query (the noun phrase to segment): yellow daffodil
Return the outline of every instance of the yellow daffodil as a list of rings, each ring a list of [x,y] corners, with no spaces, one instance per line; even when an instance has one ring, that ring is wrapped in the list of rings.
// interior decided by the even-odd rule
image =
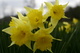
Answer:
[[[43,22],[42,24],[43,14],[42,16],[43,10],[43,5],[40,5],[42,6],[38,9],[34,9],[27,7],[24,8],[26,9],[28,13],[27,14],[28,20],[29,18],[30,23],[33,28],[42,27],[43,25],[42,26]]]
[[[71,24],[70,24],[67,22],[63,22],[64,26],[64,28],[65,28],[67,33],[69,33],[71,30]]]
[[[15,23],[10,23],[11,26],[5,29],[1,30],[11,35],[10,37],[12,42],[10,46],[13,46],[11,45],[16,44],[20,46],[24,44],[31,49],[31,45],[30,47],[32,37],[33,35],[31,31],[31,29],[29,25],[24,23],[24,22],[16,18],[12,17],[12,21]],[[11,25],[11,24],[12,24],[13,25]],[[14,25],[15,25],[15,26],[14,27]]]
[[[49,11],[46,15],[48,15],[55,19],[60,20],[61,18],[65,18],[65,12],[64,14],[65,7],[66,7],[68,3],[64,5],[60,5],[58,0],[56,0],[55,4],[54,5],[48,2],[45,2],[46,5]]]
[[[66,6],[67,6],[68,3],[64,5],[60,5],[58,0],[56,0],[54,5],[48,2],[45,2],[46,5],[48,9],[48,11],[44,16],[45,21],[49,15],[50,17],[51,15],[51,23],[53,27],[53,31],[56,26],[58,22],[61,18],[67,18],[65,15],[64,11]]]
[[[35,43],[34,44],[33,49],[34,53],[37,49],[40,49],[42,51],[50,50],[52,53],[51,49],[52,45],[51,43],[54,38],[48,33],[44,30],[40,30],[37,32],[36,33],[34,36],[34,39]]]
[[[73,22],[74,24],[78,23],[78,19],[74,18],[73,17]]]
[[[44,51],[48,50],[53,53],[51,50],[52,44],[51,42],[53,42],[53,39],[56,40],[62,41],[59,39],[55,39],[57,38],[52,37],[52,35],[50,35],[50,33],[49,29],[45,30],[47,29],[41,29],[35,33],[34,36],[34,40],[32,41],[35,41],[33,48],[34,53],[37,49],[41,49],[39,50]]]
[[[64,26],[63,25],[59,27],[59,31],[63,31],[64,30]]]

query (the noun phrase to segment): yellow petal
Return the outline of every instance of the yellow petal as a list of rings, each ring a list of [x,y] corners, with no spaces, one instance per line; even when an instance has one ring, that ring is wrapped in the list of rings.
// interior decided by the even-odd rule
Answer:
[[[18,12],[17,12],[19,19],[22,20],[24,16],[20,13]]]
[[[19,20],[15,17],[11,17],[14,21]]]
[[[51,22],[52,26],[44,30],[48,31],[47,32],[47,33],[51,33],[54,29],[58,23],[59,20],[53,19],[51,17]]]
[[[16,26],[24,24],[22,22],[22,21],[14,17],[11,17],[16,25]]]
[[[10,47],[16,43],[14,42],[13,42],[7,47]]]
[[[23,16],[21,13],[17,12],[19,19],[26,23],[27,21],[28,23],[28,17],[27,16]]]
[[[55,3],[55,5],[59,5],[59,0],[56,0]]]
[[[54,31],[54,29],[58,23],[59,20],[51,18],[51,21],[53,29]]]
[[[65,16],[61,17],[64,18],[69,19],[71,19]]]
[[[11,29],[15,27],[9,27],[2,30],[2,31],[7,33],[11,35],[12,33],[9,31],[13,30]]]
[[[32,50],[31,45],[31,41],[27,41],[25,44],[28,48]]]
[[[46,5],[49,11],[52,7],[54,5],[48,2],[44,2]]]
[[[47,33],[51,33],[53,30],[53,26],[50,27],[46,29],[45,29]]]
[[[27,7],[23,7],[28,11],[26,12],[29,12],[34,9]]]
[[[46,20],[50,15],[48,11],[45,15],[44,13],[43,20],[43,22],[46,21]]]
[[[66,22],[63,22],[63,24],[68,25],[70,23]]]
[[[43,14],[43,4],[41,4],[41,8],[40,6],[39,11],[42,11]]]
[[[52,48],[48,49],[51,53],[53,53],[51,49]]]
[[[69,2],[64,5],[63,6],[64,10],[66,8]]]

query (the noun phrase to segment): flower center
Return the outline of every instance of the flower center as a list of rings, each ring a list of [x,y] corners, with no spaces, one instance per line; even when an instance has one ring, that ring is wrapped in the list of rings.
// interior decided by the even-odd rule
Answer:
[[[53,11],[54,14],[58,13],[54,11]]]
[[[55,5],[51,8],[50,13],[52,18],[60,20],[62,18],[64,14],[63,6],[61,5]]]
[[[25,32],[21,31],[22,35],[25,36],[27,34]]]
[[[42,22],[42,17],[43,19],[42,12],[41,11],[34,9],[31,11],[30,11],[27,15],[31,24],[31,25],[35,26],[39,26],[37,25]]]

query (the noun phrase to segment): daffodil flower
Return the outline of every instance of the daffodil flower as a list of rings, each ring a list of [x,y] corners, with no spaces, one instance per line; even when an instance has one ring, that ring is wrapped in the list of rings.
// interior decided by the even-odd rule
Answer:
[[[71,30],[71,24],[67,22],[63,22],[64,26],[64,28],[67,30],[65,30],[68,34]]]
[[[35,33],[34,36],[34,40],[32,41],[35,41],[33,48],[34,53],[37,49],[41,49],[39,50],[44,51],[48,50],[52,53],[53,53],[51,49],[52,45],[53,39],[56,40],[62,41],[59,39],[57,39],[52,36],[49,31],[49,29],[45,30],[47,29],[41,29]]]
[[[55,28],[58,22],[61,18],[67,18],[65,15],[64,11],[66,7],[68,4],[68,3],[64,5],[60,5],[58,0],[56,0],[54,5],[48,2],[45,2],[46,5],[48,9],[48,11],[44,16],[45,21],[49,15],[50,17],[51,15],[51,23],[53,27],[53,30]]]
[[[11,35],[10,37],[12,42],[10,46],[13,46],[11,45],[16,44],[20,46],[24,44],[29,48],[31,49],[31,41],[33,34],[32,34],[30,26],[27,24],[26,24],[22,21],[21,20],[14,17],[12,17],[12,19],[13,23],[11,23],[12,25],[11,26],[7,28],[2,30],[3,31]]]
[[[64,5],[60,5],[58,0],[56,0],[54,5],[48,2],[45,2],[45,3],[47,7],[49,12],[46,14],[48,15],[55,19],[60,20],[61,18],[65,18],[65,13],[64,12],[65,8],[68,4],[68,3]]]
[[[63,25],[59,27],[59,31],[63,31],[64,30],[64,26]]]
[[[39,50],[44,51],[48,50],[52,52],[51,50],[52,44],[51,43],[54,38],[47,32],[44,30],[40,30],[36,32],[34,36],[34,40],[35,42],[33,48],[34,53],[37,49],[41,49]]]
[[[27,10],[27,16],[32,27],[33,28],[41,27],[41,28],[45,27],[43,25],[43,20],[42,22],[43,17],[42,12],[43,14],[43,5],[40,5],[42,6],[38,9],[34,9],[27,7],[24,8]]]
[[[74,18],[73,19],[73,23],[76,24],[78,23],[78,19]]]

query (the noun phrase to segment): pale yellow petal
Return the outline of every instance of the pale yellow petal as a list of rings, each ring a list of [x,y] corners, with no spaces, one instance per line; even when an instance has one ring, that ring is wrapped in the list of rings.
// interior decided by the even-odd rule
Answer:
[[[66,22],[63,22],[63,24],[68,25],[70,23]]]
[[[2,30],[2,31],[7,33],[11,35],[12,33],[9,31],[13,30],[11,29],[15,27],[9,27]]]
[[[26,23],[27,21],[28,23],[28,17],[27,16],[23,16],[21,13],[17,12],[19,19]]]
[[[54,31],[54,29],[58,23],[59,20],[51,18],[51,21],[53,29]]]
[[[43,14],[43,10],[44,8],[42,3],[41,6],[39,9],[40,12],[41,10]]]
[[[7,47],[10,47],[16,43],[14,42],[13,42]]]
[[[55,27],[58,23],[59,20],[51,18],[52,27],[53,25]]]
[[[58,20],[51,18],[51,22],[52,26],[46,29],[47,33],[51,33],[54,29],[58,23],[59,20]]]
[[[46,21],[46,20],[50,15],[48,11],[45,15],[44,13],[43,20],[43,22]]]
[[[69,2],[64,5],[63,6],[64,10],[66,8]]]
[[[69,18],[64,15],[62,18],[71,19]]]
[[[24,7],[28,13],[29,12],[34,9],[31,9],[33,8],[28,7]]]
[[[55,5],[59,5],[59,0],[56,0],[55,3]]]
[[[28,48],[32,50],[31,45],[31,41],[27,41],[25,44]]]
[[[46,5],[49,11],[52,7],[54,5],[48,2],[44,2]]]
[[[14,17],[10,17],[14,20],[18,19],[15,17]]]
[[[22,22],[22,21],[14,17],[11,17],[16,25],[16,26],[24,24]]]
[[[48,48],[48,50],[52,53],[53,53],[51,49],[52,48]]]
[[[19,19],[22,20],[24,16],[20,13],[18,12],[17,12]]]
[[[44,30],[48,31],[47,32],[47,33],[51,33],[53,30],[53,26],[50,27]]]
[[[18,19],[15,17],[11,17],[15,24],[18,24]]]

